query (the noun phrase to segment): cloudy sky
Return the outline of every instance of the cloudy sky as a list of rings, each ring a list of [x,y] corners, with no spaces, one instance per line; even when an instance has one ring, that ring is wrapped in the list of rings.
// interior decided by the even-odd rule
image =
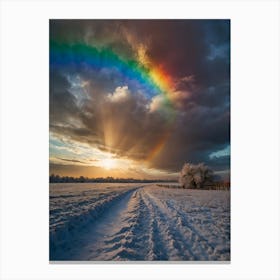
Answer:
[[[50,173],[73,176],[102,177],[106,176],[144,178],[174,178],[185,162],[198,163],[203,162],[210,166],[216,173],[224,178],[229,176],[230,162],[230,22],[225,20],[63,20],[50,20]]]

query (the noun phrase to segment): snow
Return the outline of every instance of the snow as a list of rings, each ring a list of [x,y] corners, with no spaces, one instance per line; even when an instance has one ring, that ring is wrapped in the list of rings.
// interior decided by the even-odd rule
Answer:
[[[169,188],[152,184],[119,184],[91,183],[89,184],[50,184],[50,260],[101,261],[150,261],[154,260],[191,261],[230,261],[230,191],[200,190]]]

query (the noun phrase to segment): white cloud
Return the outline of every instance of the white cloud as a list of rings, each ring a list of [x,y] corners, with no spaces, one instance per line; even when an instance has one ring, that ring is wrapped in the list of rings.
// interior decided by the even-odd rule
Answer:
[[[117,102],[125,100],[130,96],[130,92],[128,88],[128,86],[125,86],[121,87],[117,87],[114,92],[115,93],[109,94],[108,93],[108,98],[113,102]]]
[[[192,83],[196,80],[195,79],[194,75],[187,75],[189,76],[185,76],[179,80],[182,82],[191,83]]]
[[[163,107],[164,103],[164,99],[162,95],[157,95],[153,97],[150,104],[149,103],[149,108],[150,112],[153,112],[158,110]]]
[[[228,145],[227,147],[221,150],[216,151],[211,153],[209,156],[210,159],[222,157],[231,155],[230,154],[230,146]]]

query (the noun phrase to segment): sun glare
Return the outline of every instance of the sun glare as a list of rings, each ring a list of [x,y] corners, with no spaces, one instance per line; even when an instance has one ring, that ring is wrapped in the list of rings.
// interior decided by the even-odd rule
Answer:
[[[106,169],[108,170],[112,169],[116,167],[116,161],[114,159],[108,158],[107,159],[103,159],[101,162],[101,166]]]

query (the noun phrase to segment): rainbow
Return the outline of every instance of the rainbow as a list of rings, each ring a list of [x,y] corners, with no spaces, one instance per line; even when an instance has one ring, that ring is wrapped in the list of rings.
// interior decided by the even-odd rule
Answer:
[[[99,71],[102,68],[110,68],[117,69],[123,79],[136,81],[140,86],[144,86],[144,88],[155,95],[158,94],[163,94],[169,100],[171,100],[172,94],[172,85],[171,80],[167,74],[163,70],[158,67],[151,67],[147,68],[137,61],[135,60],[126,60],[115,53],[109,48],[104,47],[100,49],[95,47],[79,43],[73,44],[68,44],[51,41],[50,44],[50,64],[52,67],[71,66],[86,66]]]
[[[128,81],[133,81],[137,86],[150,94],[150,96],[161,95],[167,107],[170,108],[170,113],[168,116],[168,126],[167,131],[172,124],[175,118],[175,110],[173,110],[172,99],[173,85],[170,77],[163,69],[155,65],[149,64],[149,67],[145,66],[136,60],[126,59],[116,53],[111,49],[107,47],[98,48],[94,46],[88,45],[81,43],[76,43],[68,44],[63,42],[51,41],[50,42],[50,67],[54,68],[73,67],[87,67],[93,70],[98,71],[103,68],[115,69],[125,83]],[[167,140],[169,133],[167,132],[158,143],[147,157],[150,160],[158,154]]]

